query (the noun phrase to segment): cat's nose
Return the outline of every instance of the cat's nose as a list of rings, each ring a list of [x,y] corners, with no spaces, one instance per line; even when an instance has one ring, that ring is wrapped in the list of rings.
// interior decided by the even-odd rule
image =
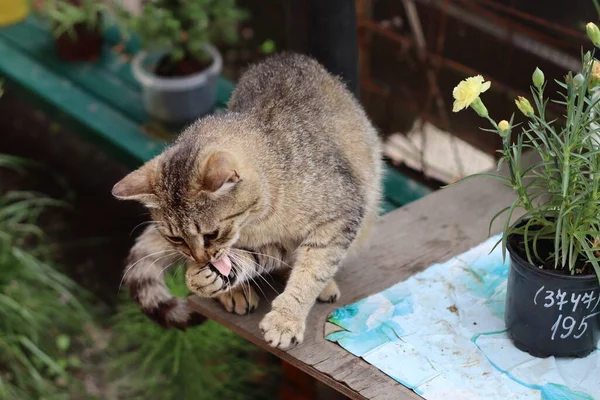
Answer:
[[[192,248],[191,253],[192,257],[198,264],[205,265],[209,263],[210,260],[211,259],[204,254],[201,254],[201,253],[193,249]]]
[[[218,253],[217,251],[206,251],[206,254],[210,261],[215,261],[219,258],[217,257],[216,257]]]

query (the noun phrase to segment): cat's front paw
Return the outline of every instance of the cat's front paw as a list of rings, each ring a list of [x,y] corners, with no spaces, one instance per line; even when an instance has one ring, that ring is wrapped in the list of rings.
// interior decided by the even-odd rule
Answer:
[[[250,286],[243,288],[238,286],[230,291],[221,294],[216,297],[228,312],[244,315],[251,313],[256,309],[259,303],[259,297],[254,288]]]
[[[213,297],[224,292],[227,288],[227,281],[223,277],[223,276],[208,266],[202,267],[194,265],[188,267],[186,273],[186,283],[189,289],[200,297]]]
[[[292,313],[283,312],[275,308],[265,316],[259,324],[259,327],[263,333],[264,339],[268,342],[270,346],[285,349],[303,342],[305,327],[305,318],[300,319]]]

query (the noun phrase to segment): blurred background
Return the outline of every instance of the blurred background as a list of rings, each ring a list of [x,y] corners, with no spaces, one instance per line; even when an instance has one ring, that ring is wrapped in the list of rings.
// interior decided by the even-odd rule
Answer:
[[[290,30],[289,3],[283,0],[182,0],[147,2],[126,0],[122,3],[81,0],[0,1],[0,77],[3,94],[0,98],[0,367],[0,399],[335,399],[324,387],[211,321],[186,332],[162,330],[146,319],[130,301],[120,283],[126,255],[148,214],[136,204],[117,203],[110,195],[111,186],[130,170],[155,154],[178,133],[162,110],[144,100],[148,89],[130,67],[140,49],[151,51],[151,43],[169,47],[163,67],[194,58],[193,74],[212,62],[201,55],[205,42],[216,45],[224,63],[211,94],[210,112],[221,112],[235,83],[250,63],[291,47],[299,32]],[[388,212],[465,175],[495,167],[500,138],[479,130],[481,119],[473,112],[452,113],[452,89],[462,78],[481,74],[493,84],[484,97],[494,119],[511,119],[516,95],[528,95],[532,72],[539,66],[550,81],[580,67],[582,49],[589,47],[584,25],[598,15],[591,0],[558,1],[536,0],[358,0],[351,2],[356,17],[359,98],[381,134],[390,175],[385,184]],[[188,294],[177,273],[169,276],[170,288],[177,294]],[[190,12],[165,16],[160,7],[182,7],[183,2]],[[206,19],[209,28],[195,30],[197,21]],[[309,16],[295,13],[292,18],[297,23]],[[164,73],[170,77],[185,74],[171,69]],[[148,11],[148,3],[160,8]],[[559,88],[549,84],[549,93]]]

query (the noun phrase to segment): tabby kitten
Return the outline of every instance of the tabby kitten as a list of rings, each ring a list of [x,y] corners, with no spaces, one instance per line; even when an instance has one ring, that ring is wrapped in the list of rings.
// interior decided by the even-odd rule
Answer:
[[[281,53],[251,67],[240,80],[225,113],[206,117],[189,126],[169,148],[115,185],[112,194],[120,199],[135,199],[146,205],[155,223],[145,230],[132,249],[124,280],[135,299],[146,313],[166,326],[183,327],[193,322],[193,315],[186,301],[172,297],[165,287],[163,273],[177,258],[187,259],[186,283],[199,296],[217,298],[228,311],[243,314],[251,311],[258,305],[258,296],[247,283],[262,274],[277,270],[290,270],[285,290],[273,301],[271,310],[259,323],[265,339],[273,346],[283,348],[302,342],[306,318],[315,300],[336,301],[340,294],[333,277],[345,257],[364,238],[376,219],[380,197],[381,165],[380,144],[375,130],[359,104],[342,83],[310,57]]]

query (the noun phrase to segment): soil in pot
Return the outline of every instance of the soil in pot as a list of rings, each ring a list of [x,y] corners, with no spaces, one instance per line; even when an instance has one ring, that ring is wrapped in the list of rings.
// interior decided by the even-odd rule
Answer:
[[[572,276],[571,272],[567,269],[555,269],[555,260],[552,255],[554,252],[554,242],[551,240],[544,239],[537,242],[537,250],[540,260],[537,260],[536,265],[539,268],[555,274]],[[511,249],[518,254],[522,259],[527,260],[525,245],[522,237],[514,235],[509,238]],[[578,260],[578,265],[575,270],[575,275],[596,275],[592,264],[587,262],[583,257]]]
[[[597,276],[593,272],[593,268],[582,260],[574,276],[568,271],[554,270],[553,247],[552,240],[538,241],[537,247],[541,260],[537,266],[528,263],[522,236],[514,235],[509,237],[507,248],[510,254],[511,265],[508,280],[505,320],[508,331],[516,347],[536,357],[558,356],[583,357],[589,354],[595,349],[600,338],[600,287]]]
[[[209,67],[211,63],[210,60],[206,61],[198,60],[191,56],[187,56],[181,60],[173,63],[166,54],[158,63],[155,70],[156,75],[163,77],[182,77],[198,73]]]
[[[60,35],[55,41],[57,53],[60,58],[67,61],[95,61],[99,58],[102,48],[103,40],[99,23],[94,27],[90,27],[82,23],[74,26],[75,35],[71,36],[66,32]]]

